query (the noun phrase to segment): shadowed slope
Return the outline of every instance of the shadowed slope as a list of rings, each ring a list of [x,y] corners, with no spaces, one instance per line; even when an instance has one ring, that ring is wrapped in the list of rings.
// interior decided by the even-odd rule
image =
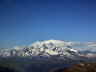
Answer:
[[[49,72],[96,72],[96,63],[79,63],[81,64],[74,65],[71,67],[70,68],[58,69],[51,71]]]
[[[14,72],[16,71],[7,67],[4,67],[0,66],[0,72]]]

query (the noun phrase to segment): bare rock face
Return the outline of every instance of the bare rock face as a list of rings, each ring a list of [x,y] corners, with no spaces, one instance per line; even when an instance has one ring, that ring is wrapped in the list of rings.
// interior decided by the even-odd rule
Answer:
[[[79,64],[71,66],[73,67],[60,69],[55,69],[49,72],[96,72],[96,63],[81,63]]]

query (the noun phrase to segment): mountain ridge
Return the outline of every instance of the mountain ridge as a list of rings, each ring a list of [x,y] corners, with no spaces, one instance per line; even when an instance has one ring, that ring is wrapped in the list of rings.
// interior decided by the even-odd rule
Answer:
[[[10,49],[1,49],[0,52],[0,56],[3,57],[18,56],[25,56],[23,57],[30,56],[44,56],[48,57],[53,56],[66,56],[71,58],[72,57],[79,56],[79,52],[76,50],[70,47],[71,43],[72,42],[67,42],[60,40],[46,40],[44,41],[39,41],[35,42],[31,45],[30,46],[22,47],[21,48],[17,47]]]

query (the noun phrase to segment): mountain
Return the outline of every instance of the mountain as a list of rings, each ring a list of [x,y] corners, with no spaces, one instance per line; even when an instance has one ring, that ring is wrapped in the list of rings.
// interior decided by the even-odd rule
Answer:
[[[70,42],[59,40],[45,40],[43,41],[39,41],[35,42],[28,46],[24,47],[16,47],[9,49],[1,49],[0,52],[0,56],[3,57],[10,57],[14,56],[25,57],[34,57],[35,56],[40,57],[43,58],[41,57],[50,58],[56,58],[63,59],[67,58],[71,59],[75,59],[79,58],[80,55],[78,51],[72,48],[71,47],[72,43]]]

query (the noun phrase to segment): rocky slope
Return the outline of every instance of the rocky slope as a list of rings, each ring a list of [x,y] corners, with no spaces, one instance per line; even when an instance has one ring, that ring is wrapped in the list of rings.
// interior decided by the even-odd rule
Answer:
[[[50,72],[96,72],[96,63],[79,63],[81,64],[77,64],[72,66],[68,68],[56,69],[51,70]]]

